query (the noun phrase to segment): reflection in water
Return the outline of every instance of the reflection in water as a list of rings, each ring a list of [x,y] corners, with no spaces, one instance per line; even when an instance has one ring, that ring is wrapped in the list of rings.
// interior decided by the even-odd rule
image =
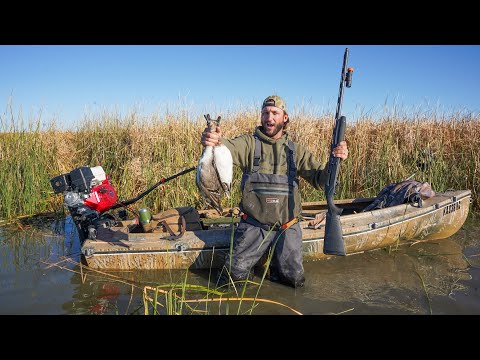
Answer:
[[[385,251],[377,251],[348,258],[334,259],[329,263],[322,264],[309,267],[309,273],[310,285],[304,295],[306,298],[319,299],[325,303],[325,307],[306,308],[308,312],[315,312],[315,309],[328,309],[328,312],[337,313],[352,307],[351,314],[369,313],[376,314],[431,314],[435,308],[433,300],[435,296],[450,296],[455,290],[462,289],[458,284],[458,280],[469,280],[469,274],[464,272],[468,266],[466,262],[462,257],[461,248],[451,240],[444,240],[438,242],[426,244],[417,244],[410,247],[402,247],[393,253],[389,253]]]
[[[344,257],[337,257],[329,260],[306,263],[305,267],[307,280],[304,289],[298,290],[296,296],[283,287],[272,285],[264,287],[263,295],[277,295],[277,299],[288,301],[290,305],[305,314],[480,314],[479,272],[480,260],[480,247],[479,236],[480,228],[470,222],[454,236],[447,239],[402,246],[397,249],[385,249]]]
[[[69,284],[70,272],[54,267],[49,267],[49,263],[56,263],[70,257],[78,258],[80,249],[75,231],[71,223],[67,221],[53,223],[53,227],[46,227],[34,228],[24,223],[24,232],[6,227],[0,227],[0,314],[59,314],[59,304],[71,297],[72,291]],[[59,225],[61,229],[61,235],[57,234]]]
[[[480,295],[478,290],[480,283],[480,226],[470,219],[458,233],[447,239],[389,248],[350,256],[305,263],[306,279],[305,287],[297,290],[265,280],[257,298],[278,302],[306,314],[480,314]],[[162,270],[155,271],[149,270],[113,272],[87,271],[78,264],[80,247],[77,234],[71,221],[68,217],[60,226],[60,235],[50,229],[32,232],[9,231],[0,227],[0,314],[144,314],[143,290],[145,285],[153,287],[163,284],[170,284],[165,290],[172,289],[172,284],[204,287],[199,290],[184,289],[185,299],[201,299],[205,297],[205,288],[215,286],[208,278],[215,279],[215,274],[208,271]],[[264,302],[257,302],[253,308],[253,301],[232,302],[227,305],[223,299],[221,304],[210,302],[189,303],[182,308],[182,314],[201,314],[205,311],[211,314],[234,314],[238,313],[269,314],[294,314],[289,308]],[[257,286],[248,287],[243,297],[255,298]],[[168,296],[162,293],[158,300],[164,302]],[[159,308],[160,313],[166,313],[166,308]],[[220,296],[209,295],[210,299]]]
[[[64,303],[62,307],[66,313],[73,314],[93,314],[97,315],[104,314],[119,314],[117,303],[121,294],[121,290],[119,285],[113,282],[105,282],[105,281],[92,276],[87,276],[82,283],[82,275],[76,274],[71,277],[71,282],[74,292],[70,300]]]

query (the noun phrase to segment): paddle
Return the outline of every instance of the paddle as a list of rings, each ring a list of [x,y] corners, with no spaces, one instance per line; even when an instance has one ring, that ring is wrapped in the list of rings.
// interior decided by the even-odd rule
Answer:
[[[325,190],[327,201],[327,210],[323,250],[324,254],[329,254],[345,256],[346,254],[342,233],[340,218],[343,209],[336,206],[333,199],[335,192],[335,188],[341,159],[333,156],[332,151],[344,138],[346,124],[346,120],[345,116],[341,116],[341,109],[343,98],[344,84],[347,88],[351,87],[353,68],[347,68],[348,54],[348,49],[346,47],[343,62],[340,85],[335,118],[336,122],[333,132],[333,134],[328,165],[328,174],[325,186]]]

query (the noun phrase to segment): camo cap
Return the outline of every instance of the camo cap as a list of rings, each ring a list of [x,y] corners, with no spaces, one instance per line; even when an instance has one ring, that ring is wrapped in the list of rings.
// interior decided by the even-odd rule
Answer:
[[[263,101],[262,108],[262,109],[267,106],[273,106],[281,109],[286,113],[287,113],[287,109],[286,102],[280,97],[276,95],[273,95],[268,97]]]

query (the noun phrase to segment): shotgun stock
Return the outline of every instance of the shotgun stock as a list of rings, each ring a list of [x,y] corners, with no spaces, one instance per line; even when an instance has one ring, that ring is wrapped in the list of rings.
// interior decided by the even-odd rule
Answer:
[[[340,216],[344,209],[337,207],[334,203],[335,190],[339,169],[341,159],[333,156],[332,151],[340,142],[344,140],[346,121],[345,116],[341,116],[341,109],[343,98],[344,85],[349,88],[351,85],[353,71],[352,67],[347,69],[348,53],[348,47],[345,51],[341,75],[339,94],[337,102],[336,116],[335,117],[336,121],[333,133],[329,159],[328,166],[328,173],[325,185],[325,191],[327,202],[327,210],[323,250],[324,254],[328,254],[345,256],[346,252],[342,232]]]

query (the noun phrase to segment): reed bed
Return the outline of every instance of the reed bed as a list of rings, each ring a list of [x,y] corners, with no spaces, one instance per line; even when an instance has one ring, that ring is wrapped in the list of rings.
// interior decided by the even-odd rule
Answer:
[[[82,166],[102,166],[111,179],[121,199],[131,199],[160,180],[196,164],[202,151],[200,136],[206,125],[204,117],[182,109],[174,113],[142,115],[134,110],[125,115],[107,111],[86,115],[79,122],[75,130],[66,131],[58,128],[55,119],[45,122],[41,113],[25,122],[22,112],[14,114],[9,106],[0,118],[0,218],[9,219],[24,215],[63,211],[62,197],[53,193],[49,179]],[[436,192],[450,189],[472,189],[472,209],[477,213],[480,209],[479,191],[480,147],[480,115],[462,111],[446,115],[420,110],[407,112],[397,108],[375,116],[361,114],[357,119],[347,119],[346,139],[349,145],[349,158],[341,164],[336,198],[365,197],[375,196],[387,184],[400,181],[414,174],[413,178],[419,181],[428,181]],[[315,115],[302,111],[292,114],[288,130],[294,140],[301,142],[323,163],[327,162],[334,122],[332,114]],[[203,202],[195,184],[195,171],[174,179],[131,206],[137,208],[147,206],[156,212],[177,206],[193,206],[201,209]],[[222,115],[222,128],[225,138],[252,132],[259,123],[260,112],[255,109]],[[301,179],[301,193],[304,201],[325,200],[323,191],[315,190]],[[226,207],[237,205],[240,199],[240,170],[235,169],[232,198],[223,200]]]

